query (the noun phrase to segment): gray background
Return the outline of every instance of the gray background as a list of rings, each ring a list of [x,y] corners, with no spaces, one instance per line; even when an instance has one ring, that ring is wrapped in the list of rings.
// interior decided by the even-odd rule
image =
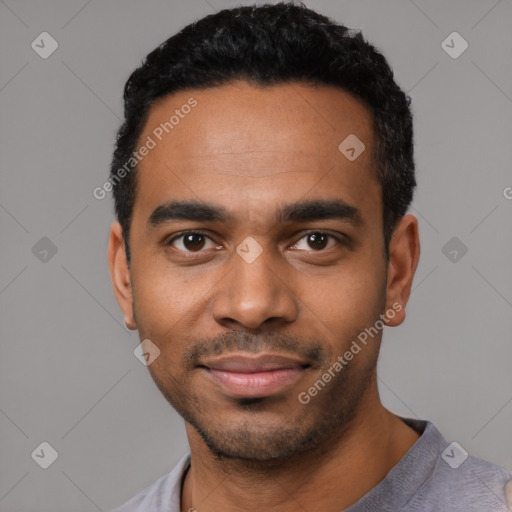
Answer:
[[[107,178],[115,134],[122,115],[122,87],[129,74],[152,49],[189,22],[220,9],[240,4],[223,0],[51,1],[0,0],[0,139],[2,178],[0,193],[1,252],[0,259],[1,352],[0,363],[0,511],[106,511],[121,503],[171,469],[188,448],[181,418],[170,408],[133,352],[139,342],[137,334],[127,330],[113,294],[106,259],[108,229],[113,218],[111,197],[96,201],[91,192]],[[432,420],[449,440],[456,440],[469,452],[512,470],[512,228],[512,169],[512,2],[508,0],[383,0],[306,1],[307,5],[359,30],[387,56],[399,83],[413,98],[418,186],[413,208],[420,221],[422,253],[404,325],[386,330],[379,368],[383,402],[396,413]],[[30,46],[42,31],[48,31],[60,46],[48,59],[42,59]],[[470,44],[461,56],[453,60],[440,45],[455,30]],[[45,440],[60,454],[48,469],[42,469],[30,455]],[[42,256],[46,241],[33,248],[43,236],[51,240],[58,252]],[[443,247],[454,236],[455,246]],[[462,243],[469,250],[461,258]]]

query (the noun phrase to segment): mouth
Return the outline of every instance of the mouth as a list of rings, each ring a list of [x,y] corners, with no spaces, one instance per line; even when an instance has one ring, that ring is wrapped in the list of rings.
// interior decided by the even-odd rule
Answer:
[[[291,387],[305,374],[310,364],[291,357],[271,354],[258,355],[248,354],[242,355],[223,357],[206,361],[199,367],[213,383],[217,385],[224,393],[236,398],[260,398],[282,392]]]

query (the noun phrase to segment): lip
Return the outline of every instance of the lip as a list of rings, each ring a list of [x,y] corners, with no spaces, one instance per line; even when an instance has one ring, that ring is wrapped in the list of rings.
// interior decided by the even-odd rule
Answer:
[[[269,396],[285,390],[293,385],[299,380],[310,365],[293,357],[271,354],[251,355],[235,355],[222,357],[206,361],[200,366],[209,378],[221,388],[224,393],[237,398],[253,398]]]
[[[211,369],[242,373],[253,373],[264,372],[287,368],[292,368],[309,366],[309,364],[303,361],[293,357],[275,354],[260,354],[256,355],[248,353],[243,354],[238,353],[237,355],[223,356],[205,361],[201,364]]]

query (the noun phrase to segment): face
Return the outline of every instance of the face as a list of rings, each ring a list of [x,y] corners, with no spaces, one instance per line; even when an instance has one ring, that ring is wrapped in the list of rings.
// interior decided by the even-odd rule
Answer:
[[[348,425],[376,393],[375,371],[381,331],[363,345],[357,336],[377,323],[394,302],[406,305],[410,275],[399,269],[415,267],[414,255],[400,258],[399,241],[388,265],[384,251],[381,192],[371,154],[374,145],[370,113],[363,104],[341,89],[294,84],[257,88],[242,81],[212,89],[183,91],[164,98],[153,106],[139,143],[152,139],[156,144],[138,165],[137,193],[130,232],[131,263],[128,271],[119,224],[113,224],[109,257],[115,290],[128,326],[139,329],[140,340],[150,339],[161,353],[147,368],[163,395],[217,456],[262,460],[289,457],[315,447]],[[355,160],[349,148],[344,154],[337,146],[353,133],[366,147]],[[355,340],[361,349],[337,371],[336,361],[350,350]],[[161,127],[176,112],[180,120],[167,131]],[[404,315],[397,312],[390,324],[401,323]]]

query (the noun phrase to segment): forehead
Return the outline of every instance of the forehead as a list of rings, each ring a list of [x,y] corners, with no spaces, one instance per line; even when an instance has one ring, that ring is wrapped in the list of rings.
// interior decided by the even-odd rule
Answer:
[[[151,140],[152,150],[139,162],[136,209],[150,215],[150,209],[172,199],[200,198],[212,202],[229,202],[234,207],[259,203],[298,199],[312,192],[317,196],[342,197],[352,202],[375,200],[379,194],[372,156],[373,142],[371,113],[362,102],[339,88],[295,83],[261,87],[239,81],[229,85],[200,90],[186,90],[164,97],[153,105],[139,141],[139,146]],[[339,149],[341,143],[343,151],[354,146],[356,152],[363,150],[354,161]]]

